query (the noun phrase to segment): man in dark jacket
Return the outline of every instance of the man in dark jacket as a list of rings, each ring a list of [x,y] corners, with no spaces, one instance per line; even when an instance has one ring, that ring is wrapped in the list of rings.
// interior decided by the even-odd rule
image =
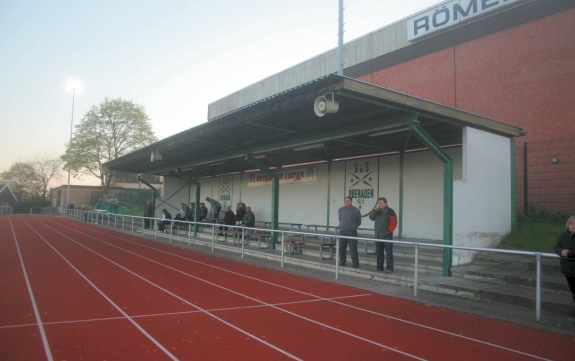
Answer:
[[[236,217],[234,213],[231,209],[231,206],[227,206],[223,221],[224,226],[220,226],[219,228],[220,232],[219,235],[223,235],[221,231],[228,230],[228,227],[223,227],[226,225],[235,225],[236,221]]]
[[[253,212],[251,211],[251,207],[247,206],[249,207],[246,207],[246,212],[242,221],[242,226],[247,227],[253,228],[255,225],[255,216]],[[245,234],[248,239],[251,234],[251,231],[246,229]]]
[[[352,206],[352,197],[345,197],[344,202],[344,207],[342,207],[338,210],[339,224],[338,228],[340,236],[347,236],[358,237],[357,229],[361,224],[361,214],[358,208]],[[359,268],[359,262],[357,240],[345,238],[340,238],[339,241],[339,265],[345,267],[347,247],[349,243],[350,255],[352,262],[352,268]]]
[[[374,209],[370,211],[369,218],[375,222],[374,224],[375,238],[379,239],[392,240],[393,238],[393,232],[398,223],[395,211],[387,206],[387,199],[382,197],[378,199],[378,203]],[[375,242],[377,261],[377,267],[373,268],[372,271],[384,271],[384,249],[387,257],[386,273],[392,273],[394,268],[393,257],[393,243],[387,242]]]
[[[152,217],[153,215],[151,201],[147,201],[146,206],[144,210],[144,217]],[[145,218],[144,221],[144,228],[146,229],[150,228],[150,220],[149,218]]]
[[[204,203],[200,203],[200,206],[199,219],[196,219],[196,222],[203,222],[207,217],[208,212],[207,208]]]

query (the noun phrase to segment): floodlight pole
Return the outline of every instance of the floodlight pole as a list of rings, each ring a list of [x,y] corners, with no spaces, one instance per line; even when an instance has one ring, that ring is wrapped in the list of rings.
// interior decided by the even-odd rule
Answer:
[[[68,154],[68,175],[67,192],[66,205],[66,209],[67,209],[70,203],[70,185],[71,163],[71,154],[72,142],[73,124],[74,104],[75,96],[75,92],[76,88],[72,88],[73,94],[72,111],[70,136]]]
[[[338,26],[339,30],[338,37],[338,75],[343,76],[343,67],[344,63],[343,58],[343,38],[344,28],[343,11],[344,9],[343,0],[339,0],[339,19]]]

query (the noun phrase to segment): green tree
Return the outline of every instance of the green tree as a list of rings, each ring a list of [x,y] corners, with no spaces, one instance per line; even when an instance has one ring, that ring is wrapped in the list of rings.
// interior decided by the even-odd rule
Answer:
[[[75,128],[72,140],[72,151],[70,165],[71,171],[74,176],[85,175],[92,175],[99,178],[102,186],[107,188],[114,173],[106,175],[102,164],[157,141],[151,126],[149,118],[146,114],[144,107],[121,98],[111,99],[107,98],[97,106],[93,106],[84,116],[81,121]],[[65,163],[65,170],[68,166],[68,153],[60,157]],[[66,144],[66,151],[68,151],[69,144]]]
[[[38,194],[38,179],[33,165],[29,162],[18,161],[12,164],[8,170],[1,173],[0,176],[3,181],[7,183],[18,201],[22,201],[26,198],[32,198]]]

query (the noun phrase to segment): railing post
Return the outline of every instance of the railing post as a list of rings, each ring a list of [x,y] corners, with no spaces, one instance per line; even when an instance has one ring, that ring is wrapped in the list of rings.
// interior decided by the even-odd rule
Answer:
[[[418,243],[414,243],[415,255],[414,254],[415,259],[414,266],[414,297],[417,297],[418,283],[418,259],[419,245]]]
[[[125,217],[122,217],[122,230],[125,230],[125,226],[124,225],[125,221]]]
[[[117,215],[115,215],[114,218],[115,218],[114,223],[114,227],[116,230],[117,226]]]
[[[283,269],[284,265],[284,257],[285,237],[285,233],[286,232],[282,231],[281,246],[281,266]]]
[[[212,252],[214,252],[214,248],[215,236],[215,228],[213,224],[212,225]]]
[[[169,238],[170,244],[172,241],[173,225],[171,221],[170,223]]]
[[[131,218],[131,231],[133,234],[134,230],[134,220],[135,219]]]
[[[338,279],[339,263],[339,243],[340,241],[339,236],[336,236],[336,256],[335,273],[335,279]]]
[[[154,229],[155,233],[154,235],[155,239],[157,239],[158,233],[158,224],[156,219],[152,219],[152,222],[157,222],[154,225]]]
[[[192,223],[189,223],[188,232],[188,241],[190,247],[191,245],[191,235]]]
[[[536,285],[536,320],[540,322],[541,304],[541,263],[542,253],[536,252],[538,253],[535,253],[537,264]]]
[[[243,260],[244,256],[244,250],[245,236],[245,232],[242,233],[241,248],[241,257]],[[271,234],[270,235],[271,237]],[[271,240],[270,241],[271,243]]]

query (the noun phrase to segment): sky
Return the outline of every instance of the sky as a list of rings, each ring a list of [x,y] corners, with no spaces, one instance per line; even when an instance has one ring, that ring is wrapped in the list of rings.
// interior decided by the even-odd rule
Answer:
[[[22,161],[39,154],[57,157],[65,153],[65,144],[69,141],[72,116],[72,93],[69,89],[71,79],[80,84],[74,97],[73,122],[78,124],[91,107],[100,104],[106,97],[130,100],[145,107],[156,136],[161,139],[206,122],[208,104],[292,66],[336,47],[338,39],[338,0],[252,0],[248,1],[214,0],[99,0],[95,1],[79,0],[1,0],[0,9],[0,172],[7,170],[13,162]],[[436,4],[442,0],[346,0],[344,4],[344,42],[348,42],[370,32],[407,17]],[[72,184],[100,184],[97,178],[86,176],[72,180]]]

